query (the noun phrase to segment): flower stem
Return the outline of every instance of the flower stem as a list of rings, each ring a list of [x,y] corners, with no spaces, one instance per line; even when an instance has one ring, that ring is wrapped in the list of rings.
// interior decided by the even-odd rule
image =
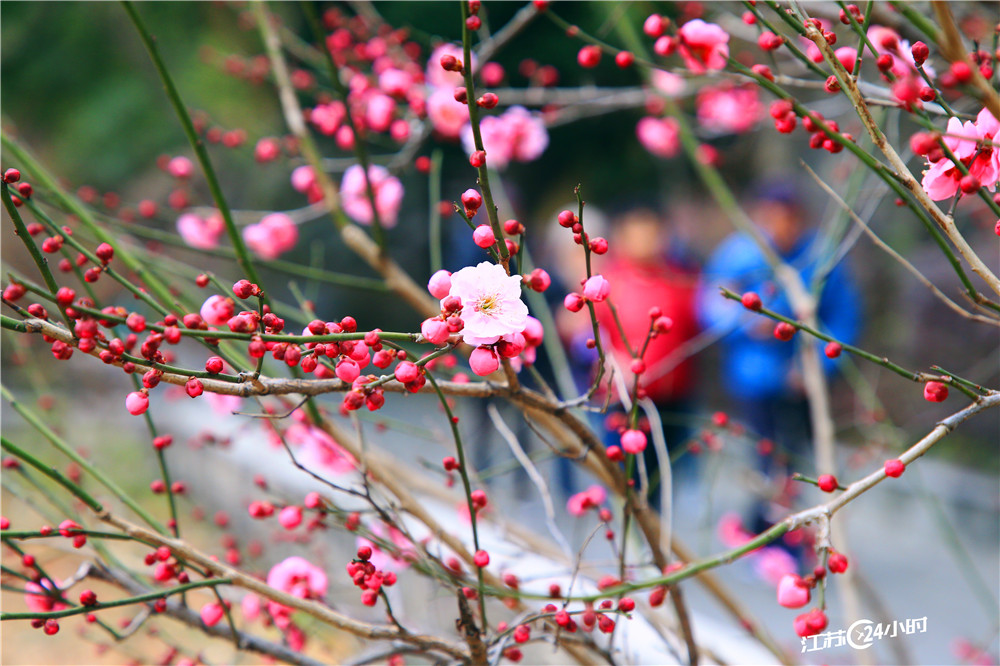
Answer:
[[[171,104],[195,153],[203,172],[213,199],[224,221],[228,235],[236,253],[237,262],[247,279],[256,284],[260,280],[252,264],[248,250],[233,220],[230,208],[223,194],[203,141],[197,134],[190,116],[160,56],[155,43],[130,0],[124,0],[122,4],[138,33],[159,75]]]
[[[459,472],[463,485],[470,517],[474,547],[476,551],[480,551],[477,523],[477,510],[473,503],[471,485],[468,473],[465,453],[457,419],[454,415],[446,397],[438,385],[432,374],[425,369],[426,377],[434,389],[447,416],[456,448],[458,458]],[[485,604],[485,594],[483,569],[477,566],[478,594],[482,626],[484,633],[488,628]]]
[[[462,12],[463,70],[471,128],[473,133],[474,144],[477,151],[485,151],[480,129],[479,112],[476,102],[472,68],[471,47],[471,32],[465,22],[469,16],[468,3],[464,0],[460,0]],[[509,262],[510,256],[505,240],[504,233],[499,221],[489,181],[487,161],[482,166],[478,167],[479,181],[488,218],[496,239],[503,267],[510,274]],[[431,62],[431,66],[441,66]]]

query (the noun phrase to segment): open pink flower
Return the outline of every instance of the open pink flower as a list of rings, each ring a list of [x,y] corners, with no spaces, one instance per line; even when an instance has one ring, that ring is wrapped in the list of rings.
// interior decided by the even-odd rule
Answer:
[[[177,219],[177,229],[182,238],[189,246],[200,249],[213,249],[219,246],[219,239],[225,230],[225,223],[219,214],[213,214],[206,218],[190,213],[185,213]]]
[[[968,169],[971,175],[976,177],[982,186],[993,191],[1000,177],[1000,152],[992,146],[992,142],[1000,133],[1000,124],[985,107],[978,115],[975,123],[967,120],[964,124],[956,117],[949,118],[944,142],[953,153]],[[963,175],[956,165],[946,156],[930,165],[923,175],[922,186],[932,200],[938,201],[952,197],[958,192]]]
[[[402,183],[384,167],[370,164],[368,174],[375,196],[375,204],[381,224],[388,228],[395,226],[404,193]],[[364,169],[359,165],[353,165],[345,172],[341,184],[341,193],[343,209],[351,218],[360,223],[368,225],[372,224],[373,218],[371,203],[368,197]]]
[[[259,223],[245,227],[243,231],[244,240],[251,249],[262,258],[266,260],[272,260],[295,247],[298,239],[298,228],[294,221],[287,215],[283,213],[273,213],[264,217]]]
[[[682,26],[678,33],[680,40],[678,49],[686,65],[692,72],[700,74],[708,70],[720,70],[725,67],[729,53],[728,41],[730,36],[719,25],[708,23],[700,19],[693,19]]]
[[[292,556],[273,566],[269,572],[266,581],[269,586],[302,599],[316,599],[324,597],[327,591],[328,580],[324,571],[301,557],[297,556]],[[290,623],[292,609],[272,601],[268,601],[268,609],[275,620],[275,624],[280,628],[286,628]]]
[[[449,295],[460,299],[462,306],[461,317],[464,323],[462,334],[464,342],[475,346],[493,344],[505,335],[522,332],[527,327],[528,309],[521,299],[521,279],[519,275],[508,276],[501,265],[483,262],[476,266],[463,268],[452,275]]]
[[[705,87],[700,90],[696,99],[697,115],[699,123],[708,130],[719,133],[743,133],[749,131],[763,115],[763,107],[760,101],[756,86],[734,86],[725,84],[717,87]]]
[[[482,119],[480,125],[482,141],[489,165],[497,169],[504,169],[511,161],[528,162],[537,159],[544,151],[549,144],[549,137],[542,118],[520,106],[513,106],[499,116],[488,116]],[[462,131],[462,139],[464,150],[470,155],[475,151],[475,147],[471,125],[466,125]]]
[[[426,111],[433,128],[441,137],[448,139],[458,139],[464,126],[469,122],[469,114],[467,106],[455,100],[452,89],[441,88],[434,91],[426,101]]]
[[[636,127],[637,137],[642,145],[652,154],[664,158],[672,158],[680,152],[679,130],[677,121],[672,118],[659,118],[648,116],[640,119]]]

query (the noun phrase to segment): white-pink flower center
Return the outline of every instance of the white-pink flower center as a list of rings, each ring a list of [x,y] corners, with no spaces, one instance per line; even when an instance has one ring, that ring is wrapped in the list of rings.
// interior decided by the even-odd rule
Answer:
[[[475,312],[476,311],[492,317],[498,313],[501,307],[499,294],[488,294],[480,297],[474,305]]]

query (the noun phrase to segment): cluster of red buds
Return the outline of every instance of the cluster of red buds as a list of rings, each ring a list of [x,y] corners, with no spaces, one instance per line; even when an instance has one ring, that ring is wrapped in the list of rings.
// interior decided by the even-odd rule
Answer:
[[[397,579],[396,575],[393,571],[386,572],[378,569],[370,562],[373,553],[371,546],[362,546],[358,548],[356,559],[346,565],[346,569],[354,584],[362,590],[361,597],[362,603],[367,606],[376,606],[379,594],[383,586],[389,587],[395,584]]]

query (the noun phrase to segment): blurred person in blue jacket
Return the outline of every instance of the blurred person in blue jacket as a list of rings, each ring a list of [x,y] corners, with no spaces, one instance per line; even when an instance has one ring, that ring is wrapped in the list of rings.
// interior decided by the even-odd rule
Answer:
[[[777,447],[778,462],[773,455],[762,455],[762,470],[771,477],[787,473],[787,455],[799,459],[810,452],[811,428],[809,411],[796,352],[798,344],[816,344],[822,349],[822,342],[801,333],[790,342],[777,341],[773,334],[775,322],[719,295],[719,286],[724,286],[739,294],[754,290],[767,308],[795,319],[789,300],[755,241],[745,233],[734,233],[717,247],[706,265],[699,300],[702,324],[723,333],[723,385],[736,402],[744,422],[761,437],[772,441]],[[809,290],[818,271],[828,271],[819,294],[817,317],[821,329],[845,344],[856,342],[861,322],[860,297],[847,268],[841,261],[831,267],[820,236],[805,223],[807,214],[791,182],[772,182],[757,188],[758,194],[750,214],[783,261],[796,269]],[[827,373],[835,369],[837,362],[819,353]],[[758,516],[758,527],[772,521],[763,516]],[[811,459],[796,461],[808,465]]]

